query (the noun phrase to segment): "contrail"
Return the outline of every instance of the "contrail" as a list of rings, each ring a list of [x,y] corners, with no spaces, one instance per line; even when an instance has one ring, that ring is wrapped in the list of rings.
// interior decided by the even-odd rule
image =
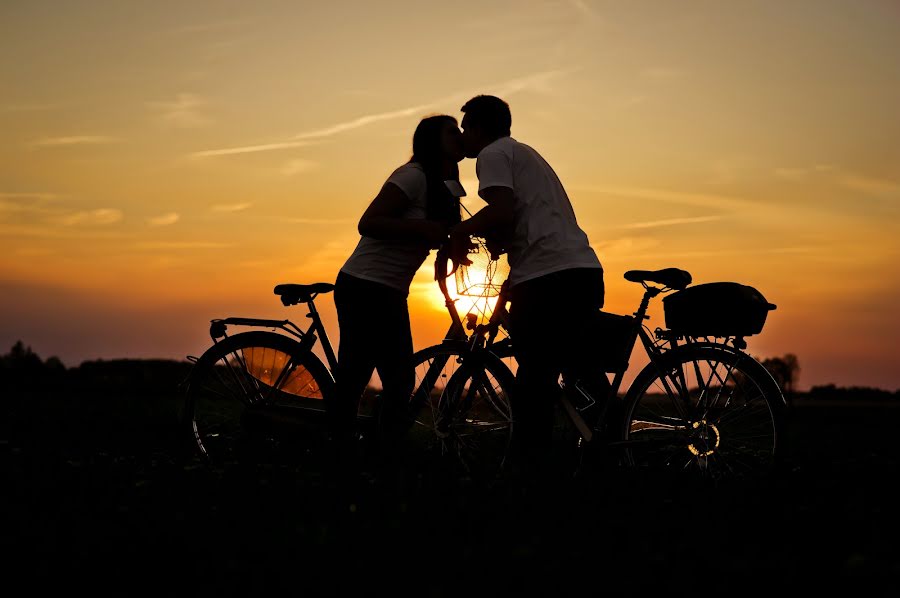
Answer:
[[[249,153],[276,150],[304,146],[316,140],[329,137],[376,123],[420,114],[452,102],[464,101],[484,90],[474,91],[470,90],[456,93],[440,99],[406,108],[361,116],[347,121],[300,133],[291,137],[291,141],[267,144],[220,149],[207,150],[191,153],[189,157],[196,158]],[[551,79],[573,71],[577,68],[565,68],[545,71],[503,82],[491,91],[500,96],[508,96],[527,89],[548,90],[547,84]]]

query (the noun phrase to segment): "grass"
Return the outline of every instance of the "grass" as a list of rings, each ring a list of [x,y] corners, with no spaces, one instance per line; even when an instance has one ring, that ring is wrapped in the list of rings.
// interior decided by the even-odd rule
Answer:
[[[806,401],[793,408],[788,470],[775,477],[737,483],[715,483],[674,476],[658,477],[614,467],[577,481],[558,480],[523,491],[517,484],[473,485],[440,471],[414,472],[399,468],[361,477],[351,489],[335,482],[311,429],[286,459],[266,462],[240,461],[215,469],[178,457],[177,417],[181,397],[166,386],[133,388],[112,384],[32,394],[4,393],[0,447],[0,467],[6,488],[0,495],[4,578],[9,589],[24,581],[29,594],[53,583],[103,594],[184,593],[254,595],[289,590],[300,595],[343,594],[374,589],[428,596],[487,594],[561,595],[588,588],[591,595],[605,592],[610,585],[637,589],[718,586],[734,592],[751,584],[859,584],[900,574],[900,557],[894,543],[900,527],[900,494],[893,483],[899,470],[893,422],[900,408],[892,403],[853,405]]]

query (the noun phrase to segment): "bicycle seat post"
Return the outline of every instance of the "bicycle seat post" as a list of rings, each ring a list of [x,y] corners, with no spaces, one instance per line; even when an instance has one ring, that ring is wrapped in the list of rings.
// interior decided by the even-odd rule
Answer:
[[[644,284],[645,291],[638,309],[633,315],[642,321],[648,319],[647,312],[650,300],[659,295],[662,291],[661,289]]]

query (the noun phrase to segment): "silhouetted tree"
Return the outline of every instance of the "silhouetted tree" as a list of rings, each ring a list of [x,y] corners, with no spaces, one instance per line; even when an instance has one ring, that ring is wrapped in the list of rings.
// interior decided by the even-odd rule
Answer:
[[[49,357],[45,363],[29,346],[27,346],[20,340],[13,345],[8,354],[0,356],[0,382],[7,384],[19,385],[24,383],[40,385],[52,380],[58,379],[67,369],[58,357]]]
[[[780,357],[775,357],[763,359],[761,363],[772,375],[786,397],[793,395],[797,381],[799,377],[800,367],[798,359],[796,355],[790,353]]]

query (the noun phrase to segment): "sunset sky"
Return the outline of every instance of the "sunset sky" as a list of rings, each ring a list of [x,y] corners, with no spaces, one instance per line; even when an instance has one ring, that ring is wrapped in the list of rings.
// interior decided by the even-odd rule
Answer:
[[[628,314],[639,302],[640,288],[622,279],[625,270],[675,266],[691,271],[696,283],[731,280],[755,286],[776,305],[761,336],[750,338],[750,351],[757,356],[799,355],[801,388],[828,383],[900,388],[900,266],[900,3],[893,1],[534,1],[376,2],[72,1],[3,0],[0,14],[0,353],[21,338],[43,357],[57,355],[70,367],[90,358],[198,356],[209,343],[208,320],[228,316],[287,317],[306,323],[300,308],[284,309],[271,291],[275,283],[331,281],[357,241],[356,221],[392,170],[409,158],[413,128],[424,115],[446,113],[462,118],[458,108],[473,94],[498,94],[511,105],[514,137],[534,147],[554,166],[605,269],[608,310]],[[438,342],[448,325],[427,262],[409,294],[416,347]],[[460,164],[469,208],[480,208],[472,160]],[[338,334],[331,297],[319,301],[334,339]],[[649,326],[663,325],[660,303]]]

